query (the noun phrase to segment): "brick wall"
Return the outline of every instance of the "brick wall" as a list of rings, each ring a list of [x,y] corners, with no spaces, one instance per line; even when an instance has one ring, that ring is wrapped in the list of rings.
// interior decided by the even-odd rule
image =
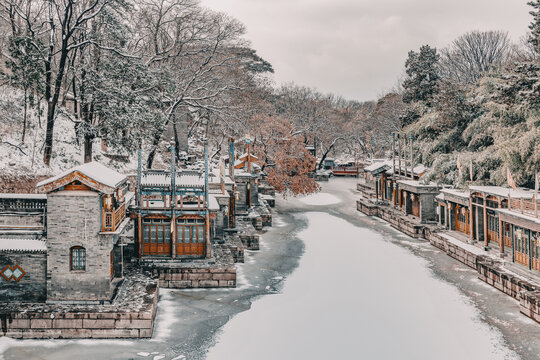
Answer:
[[[103,300],[108,300],[112,297],[110,274],[110,253],[113,248],[113,240],[111,235],[98,235],[101,227],[100,199],[98,193],[89,191],[65,191],[49,194],[48,199],[47,219],[48,227],[47,245],[48,249],[47,286],[47,294],[48,300],[56,301],[63,300],[86,300],[90,301]],[[74,246],[83,246],[86,250],[86,271],[70,271],[70,248]]]
[[[29,226],[38,228],[43,226],[43,215],[8,215],[4,214],[0,216],[0,228],[11,227],[29,227]]]
[[[48,311],[37,312],[33,311],[17,312],[0,313],[0,336],[7,336],[19,339],[34,338],[45,338],[49,339],[62,338],[148,338],[152,336],[157,307],[158,295],[158,287],[154,285],[147,287],[148,295],[152,296],[151,303],[145,305],[145,309],[141,311],[88,311],[70,312]]]
[[[236,271],[234,267],[229,268],[202,269],[184,268],[158,268],[153,270],[153,274],[159,278],[159,286],[166,288],[219,288],[217,287],[234,288],[236,285]]]
[[[22,270],[26,273],[18,282],[14,280],[6,281],[4,277],[0,276],[0,303],[9,301],[32,302],[44,302],[46,298],[46,261],[47,255],[43,252],[39,253],[17,252],[0,252],[0,271],[8,265],[12,266],[19,265]]]

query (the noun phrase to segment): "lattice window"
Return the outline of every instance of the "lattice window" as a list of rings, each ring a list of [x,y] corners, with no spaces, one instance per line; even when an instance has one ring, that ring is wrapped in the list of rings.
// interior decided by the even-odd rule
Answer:
[[[85,248],[78,246],[70,248],[70,265],[71,270],[84,271],[85,271],[86,267],[86,252]]]

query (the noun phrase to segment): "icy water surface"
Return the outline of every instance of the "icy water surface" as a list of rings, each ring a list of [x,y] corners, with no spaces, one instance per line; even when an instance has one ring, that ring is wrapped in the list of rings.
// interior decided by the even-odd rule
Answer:
[[[254,303],[250,310],[239,315],[226,325],[217,345],[209,353],[208,360],[233,359],[452,359],[509,359],[517,357],[501,344],[502,336],[480,321],[477,310],[453,287],[435,278],[424,262],[406,250],[384,241],[380,235],[368,229],[359,228],[337,217],[325,213],[306,213],[308,227],[298,235],[307,246],[298,268],[287,281],[281,294],[265,297]]]
[[[95,340],[45,340],[17,341],[0,337],[0,359],[149,359],[153,360],[306,359],[513,359],[537,359],[540,352],[540,326],[520,314],[517,302],[478,280],[474,271],[450,258],[424,241],[412,239],[394,230],[382,221],[360,215],[355,209],[355,180],[333,180],[323,186],[323,193],[301,199],[278,199],[273,221],[275,226],[262,236],[260,252],[246,251],[246,264],[238,264],[238,287],[234,289],[194,290],[161,290],[154,338],[150,340],[101,341]]]

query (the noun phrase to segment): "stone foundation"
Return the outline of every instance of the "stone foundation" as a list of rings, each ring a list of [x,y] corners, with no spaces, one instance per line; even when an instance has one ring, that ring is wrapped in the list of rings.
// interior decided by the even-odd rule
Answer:
[[[368,200],[362,199],[361,200],[357,200],[357,210],[363,213],[368,216],[378,216],[378,206]]]
[[[225,244],[214,244],[213,253],[215,257],[208,259],[156,259],[146,258],[140,261],[143,268],[151,272],[153,276],[159,279],[159,286],[166,288],[184,289],[189,288],[230,288],[236,286],[236,269],[234,265],[235,262],[229,246]]]
[[[483,250],[454,238],[427,225],[418,225],[408,221],[395,214],[396,210],[379,206],[366,199],[357,200],[357,210],[369,216],[377,216],[388,222],[395,228],[410,236],[428,240],[430,244],[442,250],[449,256],[477,271],[479,279],[483,281],[520,302],[519,308],[521,313],[540,323],[540,288],[503,268],[502,263],[484,255]]]
[[[136,272],[128,276],[113,303],[109,305],[48,304],[42,303],[23,304],[14,302],[4,305],[0,311],[0,322],[1,330],[0,335],[18,339],[37,338],[42,339],[109,338],[151,338],[157,309],[159,291],[157,280],[149,278],[147,274]]]
[[[232,268],[200,269],[172,268],[168,268],[154,269],[154,275],[158,276],[159,280],[159,286],[165,288],[173,288],[177,289],[192,288],[232,288],[236,287],[236,271],[234,267]]]
[[[245,247],[249,250],[258,250],[260,249],[259,242],[260,238],[259,235],[253,234],[240,234],[239,237]]]

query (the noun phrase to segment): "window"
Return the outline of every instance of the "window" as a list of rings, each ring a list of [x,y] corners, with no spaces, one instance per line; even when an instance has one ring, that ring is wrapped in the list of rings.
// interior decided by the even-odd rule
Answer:
[[[81,271],[85,271],[86,267],[86,255],[85,248],[79,246],[75,246],[70,249],[70,269],[72,270]]]

